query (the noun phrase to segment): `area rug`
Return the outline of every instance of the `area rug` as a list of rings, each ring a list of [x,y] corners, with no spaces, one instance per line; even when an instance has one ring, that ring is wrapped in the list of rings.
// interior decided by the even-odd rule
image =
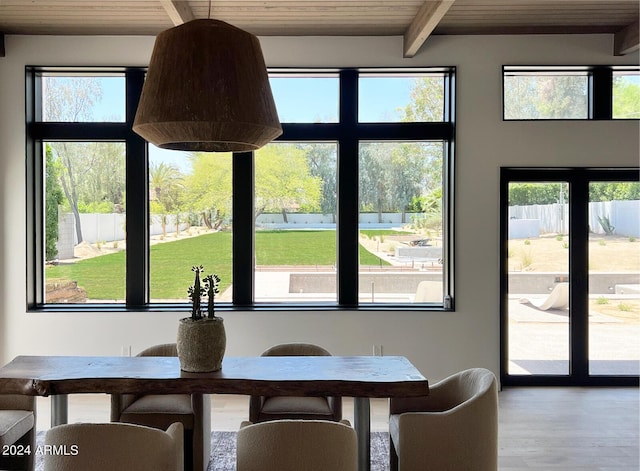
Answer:
[[[235,471],[236,467],[236,432],[222,432],[212,431],[211,456],[211,461],[207,471]],[[389,439],[388,433],[384,432],[371,432],[371,471],[384,471],[388,470]],[[36,455],[36,471],[42,471],[43,467],[43,463],[42,456]],[[37,444],[42,444],[44,440],[44,432],[37,432]]]

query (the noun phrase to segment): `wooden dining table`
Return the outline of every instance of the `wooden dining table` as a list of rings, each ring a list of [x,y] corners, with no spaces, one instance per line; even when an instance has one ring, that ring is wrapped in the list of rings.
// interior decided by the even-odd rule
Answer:
[[[206,373],[190,373],[181,371],[178,357],[41,356],[19,356],[0,369],[0,394],[21,394],[35,396],[50,396],[52,401],[52,426],[67,423],[68,407],[67,394],[96,393],[170,394],[187,393],[255,395],[268,396],[341,396],[354,398],[354,426],[358,439],[358,471],[368,471],[370,467],[370,398],[412,397],[428,395],[428,380],[403,356],[296,356],[274,357],[225,357],[221,371]]]

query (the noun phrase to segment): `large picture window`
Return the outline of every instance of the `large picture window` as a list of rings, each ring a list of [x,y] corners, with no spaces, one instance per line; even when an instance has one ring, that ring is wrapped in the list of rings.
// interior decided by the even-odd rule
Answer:
[[[31,310],[174,309],[186,303],[192,265],[204,265],[206,273],[217,273],[221,279],[220,308],[341,309],[453,309],[452,239],[453,204],[452,199],[454,120],[454,68],[394,69],[270,70],[270,79],[284,135],[258,151],[245,153],[170,152],[148,144],[130,129],[146,72],[144,68],[73,68],[27,67],[28,305]]]

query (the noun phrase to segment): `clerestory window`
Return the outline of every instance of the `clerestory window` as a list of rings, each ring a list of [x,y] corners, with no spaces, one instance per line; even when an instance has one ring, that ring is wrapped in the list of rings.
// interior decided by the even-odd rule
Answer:
[[[575,66],[569,67],[547,66],[504,66],[503,71],[503,115],[505,120],[583,120],[640,119],[640,68],[633,66]]]

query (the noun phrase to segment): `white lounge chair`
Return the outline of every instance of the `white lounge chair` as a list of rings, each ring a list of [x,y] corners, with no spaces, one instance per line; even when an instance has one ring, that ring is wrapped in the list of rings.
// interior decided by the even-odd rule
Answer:
[[[534,307],[540,310],[559,309],[566,309],[569,304],[569,283],[565,282],[557,284],[546,298],[541,300],[522,298],[518,301],[522,304],[530,304]]]

